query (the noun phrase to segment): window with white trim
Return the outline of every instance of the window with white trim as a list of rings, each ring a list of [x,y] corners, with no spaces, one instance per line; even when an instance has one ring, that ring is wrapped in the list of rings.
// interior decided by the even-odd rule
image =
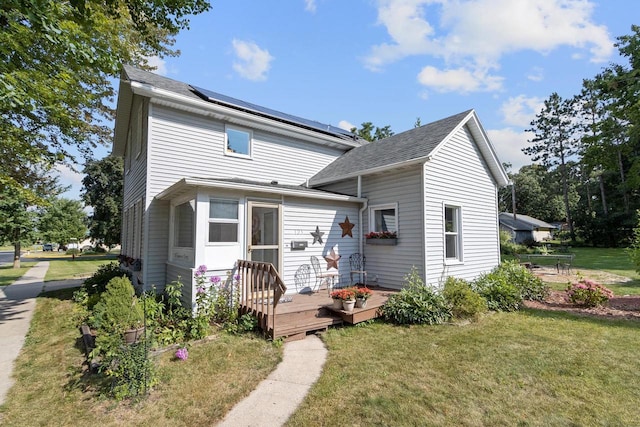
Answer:
[[[252,153],[252,131],[227,126],[225,129],[225,154],[228,155],[244,157],[251,157]]]
[[[391,204],[389,205],[374,206],[370,208],[370,231],[379,232],[398,232],[398,219],[397,204]]]
[[[194,248],[195,204],[195,199],[181,204],[174,207],[174,246],[182,248]]]
[[[238,243],[238,227],[239,223],[238,214],[238,200],[220,199],[210,198],[209,221],[208,243]]]
[[[444,205],[444,225],[445,247],[445,261],[461,261],[461,208],[457,206]]]

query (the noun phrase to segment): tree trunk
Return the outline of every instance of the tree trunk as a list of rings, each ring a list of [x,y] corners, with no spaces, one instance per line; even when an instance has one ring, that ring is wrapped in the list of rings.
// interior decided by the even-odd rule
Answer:
[[[627,192],[625,176],[624,171],[622,155],[621,150],[618,149],[617,153],[619,170],[620,174],[622,190],[624,205],[624,210],[625,214],[629,214],[629,198]]]
[[[575,243],[576,240],[574,226],[572,220],[570,209],[569,199],[568,194],[568,187],[566,167],[563,148],[561,144],[560,148],[561,156],[561,169],[563,192],[563,196],[566,216],[566,220],[569,226],[570,236],[572,242]]]
[[[604,181],[601,173],[598,177],[599,181],[599,185],[601,194],[602,205],[603,211],[603,216],[608,216],[608,209],[605,192]]]
[[[14,246],[14,255],[13,268],[16,269],[20,268],[21,264],[20,258],[21,250],[21,244],[19,239],[15,241]]]

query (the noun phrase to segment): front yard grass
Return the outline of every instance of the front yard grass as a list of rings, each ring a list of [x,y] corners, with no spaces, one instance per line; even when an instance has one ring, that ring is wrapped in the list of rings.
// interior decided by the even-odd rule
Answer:
[[[108,254],[86,255],[76,256],[75,259],[70,255],[54,252],[39,252],[27,256],[23,256],[23,259],[33,259],[39,261],[48,261],[50,265],[45,277],[45,282],[79,278],[85,278],[91,276],[97,269],[101,265],[112,262],[117,261],[117,255],[113,254]]]
[[[7,286],[12,284],[16,280],[23,276],[30,268],[36,264],[35,262],[21,262],[21,267],[18,269],[14,269],[12,265],[4,266],[0,267],[0,286]]]
[[[136,403],[127,402],[116,403],[99,395],[94,376],[88,376],[82,366],[84,357],[71,299],[73,288],[45,294],[39,298],[30,330],[14,370],[16,382],[10,391],[4,405],[0,406],[0,426],[65,426],[88,425],[113,426],[127,425],[146,426],[175,426],[212,425],[223,418],[233,405],[251,392],[253,388],[273,370],[281,358],[281,349],[260,338],[249,336],[232,336],[221,333],[214,341],[190,346],[188,361],[173,361],[173,352],[166,352],[159,357],[158,363],[161,382],[148,398]]]
[[[331,425],[411,426],[416,425],[445,426],[541,425],[548,426],[585,425],[637,426],[637,403],[640,399],[640,375],[637,369],[637,356],[640,351],[640,343],[637,338],[640,323],[629,321],[602,321],[560,313],[528,310],[514,313],[497,313],[484,317],[480,322],[463,326],[450,325],[401,327],[378,323],[367,326],[331,330],[325,335],[329,356],[322,375],[299,409],[288,422],[288,426]]]

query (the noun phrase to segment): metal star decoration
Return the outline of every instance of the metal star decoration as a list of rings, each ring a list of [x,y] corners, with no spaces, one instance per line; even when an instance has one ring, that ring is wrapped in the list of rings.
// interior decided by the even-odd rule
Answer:
[[[340,223],[339,224],[342,230],[342,237],[349,236],[353,238],[352,229],[353,229],[355,225],[354,223],[350,223],[348,216],[346,216],[346,218],[344,222]]]
[[[327,270],[334,268],[338,270],[338,263],[341,257],[341,255],[336,254],[333,248],[332,248],[330,253],[326,256],[324,256],[325,261],[326,259],[327,265]]]
[[[323,240],[322,237],[324,234],[324,232],[320,232],[319,227],[320,226],[316,226],[316,230],[317,231],[309,233],[314,237],[312,244],[314,244],[317,242],[321,244],[323,244]]]

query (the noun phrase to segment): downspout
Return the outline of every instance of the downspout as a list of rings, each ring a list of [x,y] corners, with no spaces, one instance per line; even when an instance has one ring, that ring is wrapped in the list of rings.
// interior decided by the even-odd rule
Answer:
[[[359,241],[359,253],[363,255],[364,245],[364,238],[363,219],[363,215],[364,211],[368,208],[368,199],[365,199],[362,207],[359,211],[359,222],[360,226]],[[362,199],[362,176],[358,174],[357,181],[357,197]]]

